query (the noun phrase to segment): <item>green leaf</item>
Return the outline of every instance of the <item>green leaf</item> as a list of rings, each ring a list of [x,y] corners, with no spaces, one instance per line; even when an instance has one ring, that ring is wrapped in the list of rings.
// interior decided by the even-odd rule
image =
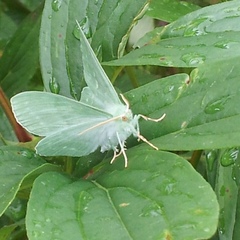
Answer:
[[[190,13],[186,15],[174,22],[168,25],[161,34],[161,38],[169,38],[183,36],[196,36],[203,35],[211,33],[224,32],[230,31],[239,32],[240,30],[239,22],[240,18],[239,9],[239,0],[229,1],[222,3],[209,6]]]
[[[24,7],[30,11],[33,11],[43,3],[43,0],[19,0],[19,1]]]
[[[2,215],[6,209],[11,203],[14,199],[17,193],[21,189],[26,188],[26,186],[31,187],[31,184],[35,178],[43,172],[57,169],[57,167],[50,164],[45,163],[45,161],[39,157],[33,152],[24,148],[16,147],[6,147],[2,146],[0,149],[0,156],[1,154],[0,163],[1,161],[0,168],[0,190],[1,194],[0,199],[0,214]]]
[[[88,180],[74,181],[68,177],[57,173],[46,173],[38,177],[34,183],[26,218],[27,230],[29,238],[39,240],[48,238],[67,239],[73,240],[78,239],[183,239],[187,240],[200,239],[206,239],[212,236],[216,229],[218,218],[218,205],[214,194],[211,188],[199,174],[182,158],[170,153],[144,149],[137,151],[128,150],[129,166],[125,170],[123,158],[119,158],[112,166],[108,164]]]
[[[18,224],[13,224],[5,226],[0,229],[0,236],[1,240],[8,240],[10,236],[10,235],[18,226]]]
[[[26,18],[18,29],[15,33],[13,37],[6,47],[3,55],[0,59],[0,82],[1,86],[6,94],[10,97],[20,91],[30,89],[29,84],[39,66],[38,61],[39,54],[38,53],[38,38],[40,19],[40,8],[38,11],[33,13]]]
[[[180,17],[185,15],[188,13],[196,10],[199,9],[199,6],[193,4],[186,1],[172,0],[167,0],[163,1],[159,0],[152,0],[150,3],[148,10],[147,15],[156,19],[163,20],[161,21],[171,22],[176,20]]]
[[[145,36],[135,45],[142,48],[133,51],[119,59],[105,63],[105,65],[118,66],[149,65],[153,65],[173,67],[196,67],[204,63],[208,64],[212,62],[218,61],[219,58],[227,60],[240,55],[238,50],[240,42],[238,37],[240,28],[238,23],[240,19],[240,15],[238,9],[239,1],[231,1],[226,3],[218,4],[195,11],[183,17],[163,28],[156,29]]]
[[[144,86],[142,88],[131,91],[131,95],[138,96],[146,91],[145,95],[136,99],[132,98],[132,109],[138,112],[137,104],[147,108],[149,106],[152,112],[149,116],[156,117],[166,113],[166,117],[160,123],[152,124],[150,129],[146,122],[142,121],[140,125],[142,134],[149,139],[155,138],[152,142],[164,150],[185,150],[208,149],[213,149],[233,147],[240,145],[240,110],[239,106],[240,96],[239,94],[240,84],[239,80],[240,72],[238,64],[238,59],[233,59],[228,61],[222,61],[206,66],[205,65],[193,71],[188,82],[185,83],[185,87],[175,89],[179,94],[178,96],[171,99],[171,95],[175,92],[166,92],[165,97],[161,88],[166,89],[173,89],[176,87],[170,81],[168,87],[166,81],[160,82],[158,87],[152,83]],[[158,101],[154,100],[150,95],[158,96]]]
[[[124,36],[135,20],[135,18],[142,10],[146,4],[146,0],[137,1],[127,0],[128,1],[112,0],[91,1],[83,0],[80,5],[78,0],[55,1],[47,0],[44,7],[40,33],[40,61],[42,74],[44,82],[44,86],[46,90],[73,98],[79,99],[81,91],[85,84],[83,80],[82,65],[82,61],[78,38],[79,39],[76,19],[80,24],[88,38],[92,38],[92,44],[93,48],[100,58],[109,59],[116,58],[120,48],[124,49],[127,40]]]
[[[12,19],[2,10],[2,7],[0,10],[0,33],[1,31],[0,40],[0,56],[2,55],[2,51],[5,46],[16,30],[16,25]]]
[[[104,0],[99,13],[99,17],[97,26],[95,34],[93,35],[92,44],[93,48],[100,56],[103,61],[107,61],[122,56],[129,36],[130,31],[139,18],[141,18],[147,9],[147,3],[150,1],[144,0],[127,0],[123,1],[119,0]]]
[[[219,59],[224,59],[227,61],[232,58],[236,57],[240,57],[239,49],[240,47],[240,41],[237,32],[225,32],[223,33],[210,33],[206,35],[201,36],[185,37],[178,37],[167,39],[162,40],[156,43],[145,46],[139,49],[133,51],[121,58],[120,59],[104,63],[105,65],[118,66],[148,65],[155,65],[173,67],[196,67],[204,63],[207,64],[214,62],[219,61]]]
[[[210,158],[214,157],[214,167],[207,168],[208,173],[208,177],[214,179],[213,188],[215,189],[220,207],[219,225],[218,227],[219,239],[224,240],[230,239],[235,240],[239,239],[239,227],[240,223],[239,216],[239,212],[240,208],[239,203],[240,200],[239,195],[239,187],[240,181],[239,175],[240,171],[239,166],[240,163],[239,148],[230,148],[232,149],[227,149],[216,152],[210,151],[207,155],[207,161],[211,160]]]

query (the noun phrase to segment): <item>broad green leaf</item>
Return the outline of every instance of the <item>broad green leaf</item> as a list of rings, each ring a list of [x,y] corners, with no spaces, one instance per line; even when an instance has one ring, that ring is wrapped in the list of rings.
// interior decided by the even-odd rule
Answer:
[[[155,138],[152,142],[162,149],[169,150],[185,150],[208,149],[228,148],[240,145],[240,110],[239,106],[240,96],[239,94],[240,84],[239,78],[240,72],[237,59],[233,59],[228,61],[221,61],[207,66],[203,66],[193,71],[190,77],[189,82],[185,84],[185,89],[182,91],[175,89],[181,93],[177,98],[175,97],[170,101],[168,100],[171,95],[171,91],[166,92],[165,96],[159,93],[161,88],[161,80],[158,87],[153,83],[146,85],[139,89],[133,90],[128,94],[135,96],[141,96],[141,94],[146,94],[141,97],[132,98],[132,109],[137,112],[141,109],[140,106],[142,104],[149,107],[152,112],[152,117],[160,116],[164,113],[166,113],[165,119],[159,123],[152,124],[150,129],[143,120],[140,125],[142,134],[149,139]],[[172,82],[169,82],[169,86],[163,85],[165,89],[174,89],[175,87]],[[159,101],[154,102],[151,96],[155,94]],[[166,84],[164,80],[163,84]]]
[[[29,89],[30,81],[33,77],[37,70],[39,66],[38,61],[39,54],[38,53],[38,38],[40,19],[40,8],[38,11],[33,13],[26,18],[15,33],[11,40],[6,47],[2,57],[0,59],[0,84],[4,91],[9,97],[15,94],[20,91]]]
[[[216,230],[218,218],[218,204],[214,193],[209,185],[191,166],[187,161],[171,153],[142,149],[137,152],[132,149],[128,151],[129,165],[125,170],[123,158],[119,158],[112,166],[108,163],[88,180],[75,181],[64,175],[57,173],[45,173],[38,177],[34,183],[29,202],[26,221],[28,236],[31,240],[52,239],[119,239],[182,239],[187,240],[206,239],[212,236]]]
[[[2,146],[0,149],[0,156],[1,156],[0,160],[1,164],[0,171],[0,193],[1,191],[0,200],[0,214],[2,215],[6,209],[11,203],[14,199],[17,193],[22,187],[25,188],[26,186],[30,187],[30,180],[31,184],[35,178],[43,172],[57,169],[57,167],[47,163],[33,152],[29,150],[23,148],[17,147],[6,147]]]
[[[188,13],[196,10],[199,9],[199,6],[193,4],[186,1],[172,0],[164,0],[166,1],[158,0],[152,0],[150,3],[148,10],[147,15],[152,17],[166,22],[171,22],[176,20],[180,17],[185,15]]]
[[[78,99],[80,98],[80,93],[85,84],[83,80],[81,51],[79,45],[78,37],[79,32],[77,28],[76,20],[79,22],[85,33],[88,38],[92,38],[92,44],[95,51],[101,58],[108,59],[116,58],[120,47],[123,49],[127,41],[124,36],[135,20],[135,18],[146,4],[147,0],[136,1],[126,0],[128,1],[112,0],[105,0],[93,1],[83,0],[80,5],[78,0],[55,1],[47,0],[44,7],[41,25],[40,36],[40,60],[41,68],[45,89],[52,92],[59,93],[68,97],[72,97]]]
[[[148,45],[139,49],[133,51],[121,58],[117,60],[112,61],[105,63],[105,65],[118,66],[148,65],[154,65],[176,67],[196,67],[204,63],[207,64],[214,62],[219,61],[220,58],[227,60],[236,57],[240,58],[240,54],[239,50],[240,46],[240,41],[237,32],[225,32],[223,33],[210,33],[206,35],[201,36],[187,37],[177,37],[170,39],[165,39],[155,44]]]

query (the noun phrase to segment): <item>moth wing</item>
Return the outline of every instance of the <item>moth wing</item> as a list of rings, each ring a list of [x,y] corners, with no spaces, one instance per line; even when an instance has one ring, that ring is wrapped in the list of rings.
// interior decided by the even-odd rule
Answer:
[[[25,92],[15,95],[11,100],[13,112],[18,122],[31,133],[41,136],[45,136],[54,134],[63,129],[67,129],[73,126],[82,125],[87,122],[92,123],[104,121],[112,117],[110,114],[104,112],[87,105],[65,97],[58,95],[50,93],[45,92],[29,91],[30,92]]]
[[[39,142],[36,147],[36,150],[38,154],[46,156],[84,156],[89,154],[94,151],[106,141],[103,136],[104,136],[104,132],[108,124],[99,126],[95,128],[93,127],[100,123],[102,123],[97,120],[90,122],[85,122],[84,124],[80,124],[67,129],[63,129],[51,135],[46,137]],[[88,131],[88,129],[92,129]]]
[[[90,104],[95,107],[109,112],[108,106],[119,105],[123,105],[119,98],[119,97],[108,77],[104,71],[93,51],[80,26],[79,26],[81,46],[84,77],[88,87],[85,87],[82,92],[81,99],[80,101],[84,103]]]

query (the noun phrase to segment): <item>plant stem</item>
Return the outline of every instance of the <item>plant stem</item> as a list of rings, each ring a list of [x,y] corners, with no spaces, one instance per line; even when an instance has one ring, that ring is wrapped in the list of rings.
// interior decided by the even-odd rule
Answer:
[[[27,142],[32,140],[32,137],[26,132],[24,128],[17,123],[15,118],[11,109],[11,107],[10,103],[8,99],[4,93],[1,87],[0,88],[0,103],[3,109],[11,124],[17,137],[20,142]]]

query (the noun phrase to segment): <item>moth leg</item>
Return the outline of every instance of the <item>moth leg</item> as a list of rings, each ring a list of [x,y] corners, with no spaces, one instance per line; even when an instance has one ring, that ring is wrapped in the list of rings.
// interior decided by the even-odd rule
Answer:
[[[118,131],[116,134],[117,136],[120,148],[120,152],[116,155],[118,156],[122,154],[123,154],[123,155],[125,162],[125,167],[127,167],[128,163],[127,154],[126,156],[125,149],[126,151],[124,144],[124,140],[122,143],[119,137]]]
[[[122,153],[122,149],[119,153],[118,151],[120,151],[116,148],[114,151],[114,154],[112,160],[110,162],[111,165],[115,160],[115,159],[121,155]]]
[[[158,150],[158,147],[157,147],[153,144],[149,142],[146,138],[139,134],[138,137],[138,141],[142,140],[142,141],[146,143],[150,146],[156,150]]]
[[[164,113],[160,118],[156,119],[151,118],[144,115],[140,114],[138,116],[143,118],[144,120],[148,121],[149,120],[150,121],[159,122],[163,120],[165,118],[166,114]]]

